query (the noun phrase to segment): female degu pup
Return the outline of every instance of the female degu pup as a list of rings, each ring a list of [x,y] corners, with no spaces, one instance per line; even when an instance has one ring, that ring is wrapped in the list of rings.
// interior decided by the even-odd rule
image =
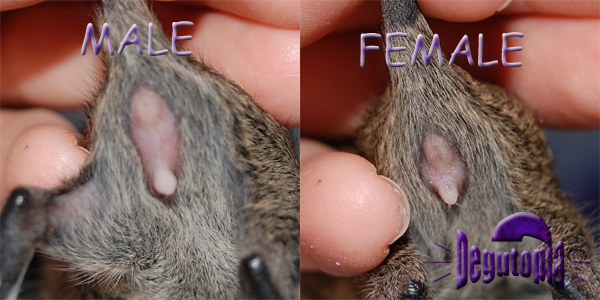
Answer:
[[[410,202],[411,218],[408,233],[390,246],[390,254],[381,265],[363,276],[362,294],[368,299],[426,299],[435,297],[518,298],[528,297],[527,291],[539,292],[543,296],[547,291],[534,291],[539,286],[524,278],[505,276],[496,278],[491,284],[472,283],[457,288],[457,228],[465,234],[471,244],[498,252],[510,252],[512,248],[532,251],[543,243],[538,240],[526,242],[492,242],[493,229],[502,220],[518,211],[538,215],[548,225],[553,243],[562,242],[564,246],[564,286],[548,285],[554,299],[591,299],[600,296],[600,271],[592,237],[583,218],[559,187],[541,128],[532,115],[515,96],[496,86],[478,82],[458,66],[449,64],[446,57],[442,66],[433,58],[427,66],[421,57],[417,57],[416,64],[403,67],[390,67],[391,82],[386,93],[372,108],[359,131],[357,146],[376,166],[379,174],[389,177],[401,186]],[[422,35],[424,48],[429,50],[433,35],[415,0],[382,0],[384,33],[406,32],[406,38],[391,38],[392,48],[406,47],[405,51],[390,51],[390,60],[394,62],[410,62],[418,35]],[[448,272],[453,275],[443,279]]]

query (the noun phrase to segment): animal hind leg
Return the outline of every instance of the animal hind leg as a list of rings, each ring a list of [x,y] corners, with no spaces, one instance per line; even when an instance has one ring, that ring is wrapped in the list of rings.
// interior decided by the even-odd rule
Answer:
[[[427,274],[425,264],[421,257],[421,254],[411,242],[409,238],[405,235],[390,246],[390,253],[384,262],[379,266],[373,270],[368,272],[360,277],[363,287],[362,296],[366,299],[432,299],[433,295],[427,280]]]

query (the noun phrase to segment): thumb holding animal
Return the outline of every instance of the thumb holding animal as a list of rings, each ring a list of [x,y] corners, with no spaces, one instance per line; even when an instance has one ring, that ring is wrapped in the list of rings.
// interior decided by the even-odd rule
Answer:
[[[0,149],[0,180],[1,184],[0,195],[1,206],[3,207],[8,194],[11,190],[19,186],[27,186],[48,189],[56,187],[63,181],[77,175],[89,153],[78,145],[73,126],[61,116],[51,111],[39,109],[32,109],[24,111],[3,110],[0,114],[0,129],[2,133],[2,141]]]
[[[377,174],[374,166],[362,157],[347,153],[338,152],[334,149],[312,140],[303,139],[301,146],[301,266],[303,271],[318,270],[337,276],[351,276],[360,274],[374,268],[382,262],[389,252],[388,246],[403,235],[408,227],[410,211],[406,197],[400,188],[390,180]]]

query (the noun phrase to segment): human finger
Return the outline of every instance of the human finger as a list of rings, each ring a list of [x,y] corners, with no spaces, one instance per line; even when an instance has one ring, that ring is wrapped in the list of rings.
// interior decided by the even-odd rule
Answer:
[[[11,190],[20,186],[25,186],[49,189],[58,186],[65,180],[77,175],[89,153],[79,146],[72,125],[62,117],[51,111],[38,109],[22,111],[1,110],[1,119],[2,145],[0,153],[0,178],[2,184],[0,201],[4,201]]]
[[[266,25],[289,29],[300,29],[300,1],[295,0],[279,1],[274,1],[270,0],[264,1],[249,0],[233,1],[212,1],[176,1],[180,3],[187,5],[199,6],[204,5],[222,11],[255,21]]]
[[[472,22],[486,19],[498,13],[505,15],[535,15],[579,17],[598,17],[600,14],[600,2],[583,0],[555,1],[508,0],[488,0],[484,1],[470,0],[448,0],[444,1],[434,0],[418,0],[419,6],[425,16],[452,22]]]
[[[352,276],[368,271],[381,263],[389,252],[388,246],[400,237],[406,231],[409,221],[409,207],[407,199],[399,187],[390,180],[377,174],[374,166],[362,157],[352,154],[335,151],[327,146],[304,138],[301,143],[301,196],[301,262],[303,270],[317,269],[330,274],[340,276]]]
[[[459,56],[455,62],[481,81],[502,85],[513,92],[533,110],[535,115],[545,126],[567,128],[598,128],[600,109],[599,66],[600,40],[599,19],[580,19],[525,17],[491,18],[477,23],[452,23],[436,20],[429,20],[434,32],[439,34],[443,49],[448,57],[464,35],[468,35],[475,65],[470,66],[465,56]],[[324,137],[352,136],[358,125],[365,107],[383,93],[389,80],[383,52],[369,51],[365,52],[365,66],[361,68],[359,62],[359,54],[348,49],[360,49],[360,31],[346,34],[338,34],[324,38],[303,49],[302,58],[302,88],[303,134]],[[524,38],[508,38],[508,47],[521,46],[522,50],[518,52],[507,52],[507,62],[522,62],[522,66],[517,68],[505,67],[502,63],[502,32],[520,32],[524,34]],[[497,66],[484,68],[477,66],[478,34],[483,33],[482,62],[498,60]],[[374,39],[366,42],[384,48],[380,41]],[[563,47],[570,44],[577,45],[585,42],[585,47]],[[365,29],[361,32],[377,32],[372,29]],[[555,39],[558,33],[561,39]]]
[[[3,14],[2,23],[3,32],[3,39],[1,55],[3,75],[1,79],[3,105],[24,106],[39,106],[70,109],[83,107],[83,99],[90,99],[98,89],[103,66],[98,56],[90,54],[82,56],[80,52],[83,34],[87,25],[93,18],[93,6],[88,3],[60,3],[49,2]],[[280,29],[248,20],[225,13],[162,3],[153,3],[162,24],[170,24],[174,21],[189,20],[197,24],[191,29],[182,26],[180,35],[193,34],[193,39],[187,45],[197,55],[202,55],[203,61],[240,84],[264,108],[281,122],[290,126],[298,126],[299,120],[299,30]],[[39,55],[39,48],[32,46],[41,44],[53,46],[44,48],[44,55]],[[170,36],[170,25],[164,29]]]

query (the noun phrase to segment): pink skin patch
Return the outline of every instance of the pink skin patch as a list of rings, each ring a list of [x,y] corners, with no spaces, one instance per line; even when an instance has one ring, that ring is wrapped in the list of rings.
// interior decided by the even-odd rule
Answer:
[[[427,133],[423,141],[423,153],[422,168],[424,179],[436,192],[444,202],[451,206],[457,203],[459,194],[462,189],[465,178],[465,174],[464,165],[461,157],[457,150],[450,144],[446,138],[434,133]]]
[[[177,179],[175,174],[175,170],[179,157],[179,135],[175,118],[173,114],[164,102],[164,100],[158,93],[146,86],[142,86],[134,93],[131,103],[131,112],[133,124],[133,138],[141,158],[154,192],[160,195],[167,196],[172,195],[175,191],[177,187]]]

